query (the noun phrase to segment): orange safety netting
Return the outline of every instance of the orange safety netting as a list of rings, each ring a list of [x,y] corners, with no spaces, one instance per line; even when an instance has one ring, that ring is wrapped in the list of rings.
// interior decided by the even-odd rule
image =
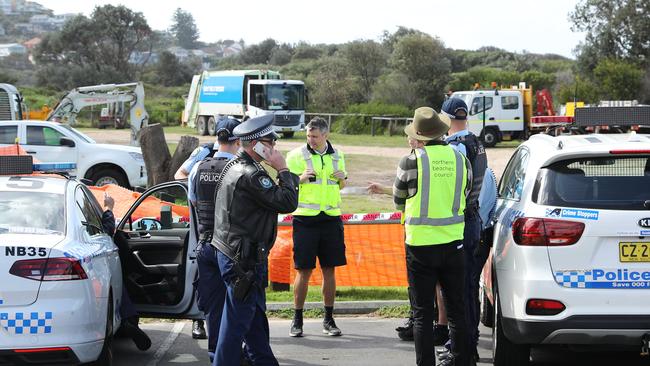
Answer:
[[[407,286],[404,238],[403,226],[399,224],[380,224],[371,223],[344,225],[347,265],[336,268],[336,281],[338,286]],[[274,247],[269,254],[269,278],[271,282],[279,283],[292,284],[295,277],[296,272],[293,268],[293,257],[292,226],[279,226],[277,239]],[[315,270],[310,279],[310,285],[321,285],[322,279],[321,271]]]
[[[141,193],[134,192],[122,187],[115,185],[106,185],[99,187],[88,187],[99,202],[103,203],[104,197],[104,193],[107,193],[114,198],[115,204],[113,211],[116,218],[122,218],[133,204],[141,195]],[[143,217],[160,219],[160,214],[162,206],[170,206],[173,215],[178,221],[189,222],[189,209],[187,206],[174,204],[161,200],[153,196],[149,196],[144,201],[140,203],[135,211],[131,216],[132,220],[136,220]]]

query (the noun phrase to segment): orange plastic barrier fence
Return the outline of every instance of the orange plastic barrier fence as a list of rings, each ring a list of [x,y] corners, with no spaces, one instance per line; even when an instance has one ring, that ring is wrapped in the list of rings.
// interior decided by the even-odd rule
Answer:
[[[141,193],[134,192],[122,187],[115,185],[107,185],[99,187],[88,187],[99,202],[103,204],[105,192],[114,198],[115,204],[113,211],[116,218],[122,218],[133,204],[141,195]],[[131,216],[133,220],[135,220],[143,217],[160,219],[161,206],[171,206],[171,210],[173,215],[178,221],[189,222],[189,208],[186,206],[178,205],[163,201],[153,196],[149,196],[142,202]]]
[[[396,223],[370,223],[366,224],[344,224],[347,265],[336,268],[336,280],[338,286],[408,286],[407,282],[403,225]],[[288,284],[292,284],[296,273],[293,264],[293,257],[292,226],[279,226],[277,239],[269,257],[269,278],[271,282]],[[322,277],[320,270],[315,270],[310,279],[310,285],[321,285]]]

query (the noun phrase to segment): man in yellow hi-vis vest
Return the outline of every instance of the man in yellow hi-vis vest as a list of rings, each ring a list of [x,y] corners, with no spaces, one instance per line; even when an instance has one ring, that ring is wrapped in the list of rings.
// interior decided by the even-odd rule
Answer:
[[[297,273],[294,283],[294,318],[290,331],[290,337],[300,337],[303,333],[303,308],[308,288],[309,279],[318,257],[323,277],[322,289],[325,314],[323,325],[323,333],[333,336],[340,336],[341,332],[332,316],[336,290],[335,275],[335,267],[346,265],[344,237],[340,206],[340,189],[344,187],[347,176],[343,153],[333,147],[328,140],[329,126],[324,119],[316,117],[307,124],[307,144],[291,151],[287,156],[287,163],[290,171],[300,176],[298,209],[293,213],[293,243],[294,263]]]
[[[440,283],[443,289],[450,327],[450,337],[455,341],[451,356],[438,365],[470,365],[467,350],[468,340],[463,293],[465,271],[463,245],[465,201],[471,187],[471,168],[466,158],[441,139],[450,127],[449,117],[437,114],[431,107],[416,108],[413,122],[404,129],[410,139],[418,141],[412,153],[402,158],[399,164],[393,190],[394,201],[397,208],[403,211],[406,239],[406,261],[414,321],[414,336],[416,352],[416,362],[418,366],[430,366],[435,364],[433,341],[433,315],[436,283]]]

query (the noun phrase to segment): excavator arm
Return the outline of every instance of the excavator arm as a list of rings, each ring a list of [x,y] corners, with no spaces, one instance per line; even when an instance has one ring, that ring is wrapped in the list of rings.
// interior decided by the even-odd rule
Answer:
[[[130,104],[131,145],[138,146],[138,134],[141,128],[146,126],[148,122],[148,116],[144,104],[144,88],[141,82],[136,83],[114,84],[106,84],[76,88],[67,93],[58,103],[48,116],[46,120],[51,121],[55,121],[67,123],[74,126],[76,122],[76,117],[80,110],[88,106],[101,105],[122,102]]]

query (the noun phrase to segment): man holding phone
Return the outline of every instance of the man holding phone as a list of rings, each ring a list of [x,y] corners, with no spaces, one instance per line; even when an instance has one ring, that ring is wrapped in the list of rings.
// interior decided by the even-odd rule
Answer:
[[[213,365],[226,366],[239,366],[241,344],[245,340],[248,355],[255,366],[277,366],[278,362],[274,356],[269,343],[269,326],[266,316],[265,289],[268,283],[267,256],[273,245],[277,234],[277,214],[294,212],[298,204],[298,177],[290,172],[281,153],[273,148],[277,137],[273,130],[274,115],[268,115],[249,119],[236,127],[233,132],[234,136],[240,139],[242,146],[235,157],[227,163],[218,179],[216,191],[213,235],[211,243],[217,250],[217,260],[222,277],[226,285],[226,296]],[[276,184],[260,163],[264,159],[277,173],[278,183]]]
[[[345,185],[347,177],[343,153],[333,147],[328,140],[329,126],[323,118],[316,117],[307,124],[307,144],[291,151],[287,156],[288,167],[292,173],[300,176],[300,183],[298,208],[293,214],[293,243],[294,263],[297,273],[294,283],[294,317],[290,331],[291,337],[301,337],[303,333],[303,308],[307,293],[309,279],[314,268],[318,257],[323,277],[322,290],[325,313],[323,324],[323,333],[333,336],[340,336],[341,332],[332,317],[336,291],[335,268],[346,264],[343,224],[340,215],[340,191]]]

